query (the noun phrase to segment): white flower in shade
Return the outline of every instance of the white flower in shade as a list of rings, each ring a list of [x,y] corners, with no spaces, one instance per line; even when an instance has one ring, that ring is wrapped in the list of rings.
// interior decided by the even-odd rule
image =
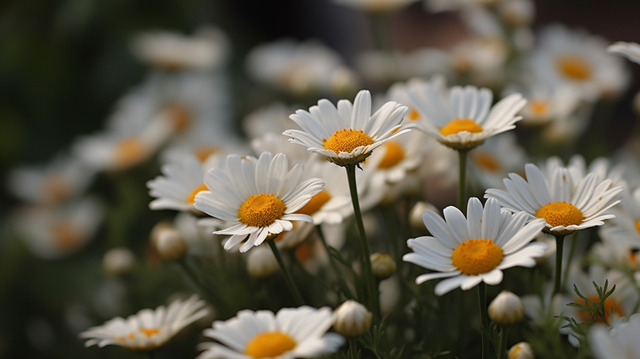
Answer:
[[[524,310],[524,306],[520,298],[510,291],[503,290],[491,302],[488,307],[488,314],[492,321],[502,326],[507,326],[515,324],[519,322],[523,319],[525,313]]]
[[[287,39],[265,44],[255,47],[247,56],[246,66],[248,73],[258,80],[294,94],[307,94],[317,92],[332,93],[355,89],[357,82],[355,74],[344,63],[339,54],[330,48],[315,41],[298,42],[290,39]]]
[[[85,191],[91,183],[95,176],[95,172],[88,168],[80,161],[72,156],[64,155],[57,155],[53,160],[46,164],[33,166],[23,166],[13,169],[8,176],[8,183],[10,190],[14,195],[22,200],[39,204],[56,204],[69,199]]]
[[[640,314],[635,314],[630,317],[628,321],[618,323],[611,327],[601,324],[592,326],[589,333],[589,338],[590,346],[596,359],[640,358],[640,342],[637,335],[640,331]]]
[[[636,63],[640,64],[640,44],[636,43],[626,42],[622,42],[620,41],[608,46],[607,50],[608,52],[624,56],[626,58]]]
[[[16,212],[12,222],[17,232],[26,242],[36,256],[47,259],[56,259],[75,252],[79,250],[92,240],[104,218],[105,212],[104,204],[98,198],[90,197],[84,197],[56,206],[32,206],[19,208]]]
[[[424,0],[424,5],[427,10],[435,12],[444,11],[462,10],[481,6],[490,6],[496,3],[499,0]]]
[[[133,267],[135,262],[135,258],[133,253],[128,248],[122,247],[117,247],[108,250],[103,257],[102,265],[105,272],[111,275],[117,276],[129,272]]]
[[[554,84],[544,83],[538,79],[533,79],[521,87],[508,89],[507,93],[518,92],[522,93],[527,100],[527,103],[521,112],[523,119],[519,124],[534,127],[543,126],[556,121],[560,121],[569,116],[572,116],[580,104],[580,95],[571,86],[564,84]]]
[[[291,127],[291,121],[288,116],[295,111],[298,107],[290,105],[287,105],[281,102],[275,102],[254,110],[245,116],[242,123],[242,127],[248,138],[253,139],[260,138],[270,133],[277,134],[279,137],[283,132]]]
[[[425,132],[450,148],[461,150],[471,149],[481,144],[488,138],[495,135],[515,128],[515,124],[521,117],[515,115],[523,108],[526,102],[520,94],[512,94],[502,99],[492,107],[493,94],[489,89],[470,86],[461,87],[455,86],[446,90],[443,78],[435,77],[429,81],[417,80],[410,80],[405,89],[408,97],[411,101],[410,107],[417,110],[424,119],[421,123]]]
[[[334,327],[337,332],[347,337],[357,337],[363,335],[370,329],[372,320],[372,313],[368,311],[365,306],[353,300],[347,300],[340,305],[334,312]]]
[[[289,117],[302,129],[285,130],[284,135],[292,137],[290,141],[307,147],[310,151],[318,153],[330,161],[342,166],[358,164],[371,155],[372,151],[386,142],[410,130],[408,126],[400,124],[409,108],[392,101],[386,103],[372,115],[371,110],[371,96],[368,90],[362,90],[357,94],[353,104],[347,100],[338,100],[337,107],[325,99],[320,100],[316,106],[312,106],[309,111],[298,110]]]
[[[333,323],[332,311],[328,307],[317,309],[304,306],[296,308],[284,308],[275,313],[265,310],[257,311],[243,310],[239,312],[237,316],[226,321],[214,321],[213,327],[204,331],[204,335],[217,341],[213,343],[204,343],[205,350],[197,359],[238,359],[261,358],[285,359],[317,357],[335,352],[344,342],[343,337],[335,333],[326,333]]]
[[[502,135],[490,138],[487,141],[470,152],[468,156],[469,168],[469,178],[483,189],[501,186],[503,178],[511,172],[517,172],[522,170],[522,164],[526,162],[527,157],[525,151],[518,144],[516,137],[513,133],[506,133]]]
[[[602,225],[604,220],[612,218],[613,214],[606,212],[620,201],[620,193],[623,187],[613,186],[611,179],[603,179],[598,172],[591,172],[583,177],[575,177],[570,170],[564,167],[555,167],[545,175],[538,167],[530,163],[525,165],[525,178],[512,172],[508,178],[503,179],[507,190],[489,189],[485,192],[485,197],[498,199],[503,207],[513,212],[524,212],[531,218],[542,218],[546,221],[545,232],[556,235],[564,235],[590,227]]]
[[[332,0],[336,3],[370,12],[381,13],[391,12],[399,10],[411,4],[420,0]]]
[[[533,267],[536,263],[535,258],[544,255],[545,245],[541,243],[530,243],[543,228],[545,222],[541,220],[528,221],[528,216],[522,212],[514,214],[501,209],[498,200],[488,199],[484,208],[479,199],[472,197],[468,201],[467,218],[457,207],[449,206],[443,210],[444,219],[434,211],[426,211],[423,216],[425,227],[434,235],[408,239],[407,244],[412,252],[404,255],[403,260],[420,266],[435,272],[420,275],[416,279],[417,285],[432,279],[447,278],[435,287],[435,294],[442,295],[458,287],[466,291],[482,282],[494,286],[503,280],[503,270],[514,266]]]
[[[405,179],[413,171],[423,164],[425,152],[424,149],[431,146],[425,145],[425,135],[418,131],[411,131],[385,143],[381,146],[370,156],[362,166],[365,171],[373,171],[372,176],[382,176],[387,183],[397,183]]]
[[[198,29],[191,37],[171,31],[151,31],[140,33],[133,38],[131,45],[133,54],[142,61],[160,69],[169,71],[186,70],[202,70],[209,69],[219,66],[227,56],[228,50],[228,39],[219,29],[209,26]]]
[[[310,215],[313,219],[314,224],[318,225],[326,223],[331,224],[336,224],[341,223],[344,219],[352,214],[353,210],[348,182],[343,169],[325,161],[318,161],[317,155],[304,164],[305,174],[305,178],[321,178],[325,183],[325,187],[321,192],[313,196],[312,198],[305,206],[298,210],[298,213]]]
[[[356,67],[359,71],[362,77],[369,83],[376,84],[380,88],[384,88],[398,81],[405,81],[413,77],[429,77],[438,74],[448,74],[450,58],[449,54],[440,49],[432,48],[419,48],[411,52],[397,51],[392,52],[386,51],[366,51],[357,55],[356,60]]]
[[[90,328],[80,334],[81,338],[87,339],[85,347],[95,345],[102,347],[109,345],[116,345],[138,351],[147,351],[156,349],[164,345],[188,325],[208,314],[204,301],[200,300],[195,295],[185,300],[175,300],[166,307],[162,305],[154,310],[144,309],[135,314],[130,316],[125,319],[120,317],[113,318],[102,325]]]
[[[150,190],[149,195],[155,198],[148,206],[153,210],[158,210],[169,209],[181,211],[195,211],[194,204],[196,194],[207,189],[203,182],[204,176],[208,169],[222,166],[225,158],[222,154],[210,156],[204,164],[194,155],[187,153],[182,156],[174,156],[172,162],[166,163],[162,166],[162,170],[163,176],[159,176],[154,179],[147,182],[147,186]]]
[[[620,93],[626,86],[629,80],[629,76],[624,66],[622,59],[616,57],[606,51],[608,43],[603,39],[589,34],[582,30],[570,29],[561,25],[553,25],[543,28],[538,38],[538,44],[530,54],[529,63],[533,77],[551,84],[563,84],[572,86],[584,100],[594,100],[602,96],[606,97]]]
[[[623,187],[620,205],[612,208],[611,211],[615,216],[602,227],[600,233],[604,239],[613,242],[623,243],[640,248],[640,188],[635,189],[633,192],[630,192],[627,187]]]
[[[293,226],[292,221],[313,221],[310,216],[296,212],[306,204],[314,196],[323,190],[324,184],[322,180],[315,178],[302,181],[303,167],[295,164],[290,170],[287,157],[283,154],[274,155],[264,151],[258,158],[229,155],[223,168],[214,168],[208,171],[204,178],[204,182],[209,191],[200,191],[195,198],[195,207],[210,216],[229,222],[230,227],[213,232],[217,234],[232,236],[225,242],[224,249],[229,250],[247,239],[240,247],[240,252],[246,252],[254,246],[260,245],[268,236],[291,230]]]

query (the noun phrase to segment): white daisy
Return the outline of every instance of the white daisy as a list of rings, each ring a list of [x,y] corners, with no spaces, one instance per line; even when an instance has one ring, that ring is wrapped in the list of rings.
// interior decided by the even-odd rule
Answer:
[[[633,314],[627,322],[620,322],[611,328],[603,324],[592,326],[589,333],[589,342],[594,355],[598,359],[629,358],[636,358],[640,357],[640,342],[637,335],[640,331],[640,314]]]
[[[417,169],[423,162],[424,148],[430,146],[424,146],[425,140],[425,135],[418,131],[413,131],[399,136],[393,140],[388,141],[381,146],[378,151],[375,151],[372,155],[363,165],[363,169],[375,172],[371,176],[382,176],[387,183],[397,183],[409,176],[409,172]]]
[[[631,192],[625,186],[621,198],[621,202],[619,206],[612,208],[611,211],[615,216],[603,226],[600,232],[603,238],[611,239],[611,240],[640,248],[640,187]]]
[[[630,60],[639,64],[640,64],[640,44],[636,43],[627,42],[623,42],[619,41],[611,45],[607,48],[607,51],[616,54],[621,55]]]
[[[379,13],[384,13],[396,11],[406,7],[412,3],[420,0],[332,0],[336,3],[370,12]]]
[[[133,38],[131,45],[133,54],[142,61],[160,69],[171,71],[184,70],[201,70],[210,69],[220,65],[228,55],[228,39],[219,29],[209,26],[198,29],[191,37],[169,31],[151,31],[140,33]]]
[[[320,100],[317,105],[310,108],[308,112],[304,110],[298,110],[289,117],[303,130],[288,130],[283,133],[291,137],[290,141],[307,147],[309,151],[317,152],[330,161],[342,166],[359,164],[371,154],[373,150],[389,140],[409,131],[408,126],[400,124],[409,108],[392,101],[386,103],[371,116],[371,96],[368,90],[362,90],[357,94],[353,104],[347,100],[338,100],[337,107],[325,99]]]
[[[214,343],[206,343],[202,346],[207,349],[197,359],[239,359],[262,358],[282,359],[307,358],[317,357],[335,352],[344,342],[343,337],[335,333],[326,333],[333,323],[332,310],[326,307],[318,309],[304,306],[297,308],[284,308],[275,313],[265,310],[258,311],[244,310],[239,312],[237,316],[226,321],[215,321],[212,328],[204,331],[204,335],[218,341]]]
[[[159,176],[154,179],[147,182],[147,186],[150,190],[149,195],[155,198],[149,205],[150,209],[155,210],[169,209],[181,211],[195,211],[193,206],[196,194],[207,189],[203,182],[204,176],[208,169],[217,167],[221,167],[225,158],[222,154],[211,156],[203,163],[194,155],[186,154],[180,158],[174,158],[173,162],[165,163],[162,167],[163,176]]]
[[[469,178],[472,179],[483,189],[500,186],[504,177],[510,172],[514,172],[521,171],[527,157],[525,151],[518,144],[515,134],[511,133],[506,133],[502,135],[490,138],[484,143],[469,153]]]
[[[533,77],[551,84],[564,84],[569,85],[579,92],[581,98],[591,101],[603,96],[611,96],[621,92],[626,86],[629,80],[629,75],[624,67],[623,60],[606,52],[608,43],[603,39],[581,30],[571,29],[561,25],[551,25],[542,29],[537,46],[531,53],[528,59]]]
[[[502,270],[516,266],[533,267],[536,263],[535,258],[543,255],[546,246],[541,243],[530,243],[545,225],[543,220],[528,221],[527,215],[523,213],[514,214],[501,209],[498,200],[488,199],[484,207],[478,198],[473,197],[468,200],[467,218],[457,207],[449,206],[443,210],[444,219],[434,211],[424,211],[423,222],[432,235],[409,239],[406,244],[414,251],[403,256],[403,260],[436,272],[419,275],[416,279],[417,285],[432,279],[447,278],[436,286],[435,291],[436,295],[442,295],[458,287],[465,291],[482,282],[494,286],[503,280]]]
[[[291,230],[293,226],[292,221],[313,221],[309,215],[295,213],[313,197],[323,190],[324,184],[322,180],[315,178],[302,181],[303,167],[295,164],[290,170],[287,157],[283,154],[273,155],[265,151],[257,159],[249,157],[242,158],[236,155],[228,155],[225,168],[214,168],[208,171],[203,180],[209,191],[200,191],[195,198],[195,207],[208,215],[222,220],[229,221],[230,227],[213,232],[214,234],[231,235],[224,245],[225,250],[229,250],[242,242],[248,237],[247,241],[240,247],[240,252],[246,252],[254,246],[260,245],[268,236]]]
[[[531,218],[543,218],[546,222],[545,231],[555,235],[566,235],[585,228],[602,225],[605,219],[609,219],[614,216],[607,211],[620,201],[621,186],[612,186],[612,180],[601,178],[599,172],[591,172],[583,177],[577,177],[568,169],[564,167],[555,167],[545,175],[538,167],[530,163],[525,165],[525,179],[518,174],[510,173],[508,178],[503,179],[506,191],[498,189],[488,189],[485,194],[485,198],[495,198],[508,210],[516,212],[523,211]]]
[[[573,114],[580,103],[580,99],[579,95],[571,86],[560,84],[555,85],[544,83],[538,79],[534,79],[517,88],[511,88],[506,91],[509,93],[518,92],[523,93],[527,100],[527,103],[521,113],[523,117],[521,124],[534,127],[543,126],[551,122],[558,121]]]
[[[486,138],[515,128],[515,123],[522,118],[515,115],[522,109],[526,102],[520,94],[511,94],[491,107],[493,95],[489,89],[470,86],[461,87],[455,86],[448,90],[445,87],[444,80],[439,77],[433,77],[429,82],[417,79],[409,81],[405,89],[408,97],[411,101],[410,107],[416,109],[425,119],[422,123],[424,131],[448,147],[459,150],[464,150],[473,148],[484,142]]]
[[[77,252],[93,239],[104,218],[105,208],[101,200],[94,197],[83,197],[57,206],[34,206],[22,207],[17,210],[12,222],[18,234],[24,239],[31,250],[36,256],[47,259],[56,259]]]
[[[117,317],[108,321],[103,325],[90,328],[80,334],[81,338],[89,339],[84,343],[86,347],[94,345],[101,347],[109,345],[118,345],[135,351],[145,351],[157,349],[165,344],[188,325],[208,315],[208,311],[205,307],[205,302],[194,295],[186,300],[175,300],[166,307],[160,306],[154,310],[148,309],[141,310],[136,314],[125,318]]]

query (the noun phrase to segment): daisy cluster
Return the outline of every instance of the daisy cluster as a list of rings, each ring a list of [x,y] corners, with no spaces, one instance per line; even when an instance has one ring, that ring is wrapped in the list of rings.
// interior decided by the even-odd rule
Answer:
[[[10,220],[10,234],[27,245],[17,254],[55,265],[75,262],[90,269],[77,274],[82,289],[70,304],[61,305],[66,329],[92,347],[118,358],[130,351],[158,357],[237,358],[481,358],[596,358],[639,357],[637,332],[640,321],[640,153],[635,132],[609,141],[604,136],[617,108],[633,119],[632,105],[622,101],[632,82],[630,62],[640,63],[640,44],[615,42],[558,23],[534,29],[535,7],[533,0],[424,0],[334,0],[335,5],[362,12],[379,35],[372,48],[347,59],[320,41],[283,39],[254,47],[243,58],[242,82],[232,70],[234,39],[219,28],[208,24],[189,34],[152,30],[132,37],[131,54],[149,70],[141,82],[120,97],[99,133],[82,135],[47,164],[14,168],[6,182],[19,203]],[[407,53],[393,47],[389,20],[404,10],[456,13],[456,25],[467,29],[462,39],[445,47],[419,47]],[[57,336],[35,323],[28,334]],[[233,87],[244,81],[252,84],[245,92]]]

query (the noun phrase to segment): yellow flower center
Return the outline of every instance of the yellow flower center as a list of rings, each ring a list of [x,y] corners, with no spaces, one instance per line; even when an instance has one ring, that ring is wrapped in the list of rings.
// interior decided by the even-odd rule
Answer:
[[[208,190],[208,189],[204,183],[202,183],[196,187],[190,194],[187,198],[186,201],[186,203],[190,204],[194,204],[196,195],[201,191],[203,191]]]
[[[476,150],[473,156],[475,163],[481,168],[491,172],[498,171],[502,168],[500,163],[496,157],[487,152],[483,151]]]
[[[74,248],[81,239],[81,232],[79,228],[69,221],[63,221],[53,225],[51,229],[53,236],[53,243],[56,248],[62,250],[68,250]]]
[[[115,152],[115,162],[118,167],[125,167],[133,164],[138,161],[147,154],[147,148],[143,145],[139,139],[135,138],[128,138],[123,140],[116,145]]]
[[[286,209],[286,206],[282,200],[272,194],[266,194],[262,193],[255,195],[251,195],[240,207],[238,211],[238,217],[240,222],[248,226],[265,227],[273,223],[283,215]]]
[[[297,343],[293,338],[286,334],[278,331],[273,331],[271,332],[266,332],[256,335],[247,345],[245,349],[245,354],[254,358],[275,358],[295,348]]]
[[[472,133],[478,133],[483,131],[483,128],[471,119],[467,118],[461,118],[463,119],[456,118],[440,129],[440,134],[446,136],[464,131]]]
[[[327,139],[323,139],[324,143],[323,149],[330,150],[338,154],[341,152],[351,153],[357,147],[370,145],[374,143],[373,139],[361,130],[347,129],[337,131]]]
[[[569,55],[565,55],[567,56],[562,56],[557,59],[557,64],[558,68],[562,74],[569,78],[573,80],[581,81],[585,80],[589,78],[591,74],[591,69],[589,64],[581,58],[577,56]]]
[[[634,268],[638,265],[638,258],[640,251],[639,249],[633,248],[634,249],[630,249],[628,253],[628,262],[631,267]]]
[[[175,133],[179,133],[184,131],[190,126],[192,117],[189,110],[184,106],[180,104],[176,103],[172,103],[165,106],[162,111],[166,114],[169,120],[173,127]]]
[[[597,313],[596,317],[592,318],[588,310],[584,310],[576,309],[577,315],[583,323],[587,324],[596,323],[602,323],[609,324],[610,315],[615,314],[618,316],[624,316],[624,311],[620,303],[615,298],[609,297],[604,300],[604,318],[602,318],[602,313]],[[592,310],[596,309],[600,302],[600,298],[596,295],[587,296],[587,301],[586,306]],[[575,301],[575,303],[581,306],[585,306],[585,299],[580,298]]]
[[[640,233],[640,219],[638,219],[635,224],[635,227],[638,233]]]
[[[412,108],[411,108],[406,117],[407,117],[408,120],[412,121],[416,121],[420,119],[420,114],[416,109]]]
[[[398,143],[394,141],[389,141],[384,144],[385,153],[384,156],[380,162],[378,166],[379,168],[384,169],[390,168],[396,165],[401,162],[404,157],[405,152],[403,147]]]
[[[194,155],[198,158],[200,162],[205,162],[208,158],[211,155],[217,152],[218,148],[211,146],[203,146],[194,150]]]
[[[148,338],[149,338],[152,336],[160,333],[160,329],[156,328],[140,328],[139,330]]]
[[[536,212],[535,216],[539,218],[543,218],[547,223],[553,227],[560,226],[566,227],[570,225],[577,225],[582,223],[583,217],[582,212],[573,205],[573,204],[562,201],[558,202],[551,202],[544,205]]]
[[[532,113],[537,116],[544,116],[547,114],[548,110],[548,105],[546,101],[540,100],[531,100],[529,103],[529,107]]]
[[[331,199],[331,195],[325,190],[324,190],[319,193],[313,196],[307,204],[306,204],[300,209],[296,212],[303,214],[311,215],[316,212],[326,203]]]
[[[503,258],[503,250],[490,239],[469,239],[458,245],[453,252],[451,259],[454,266],[461,272],[466,275],[476,275],[488,272],[492,270],[500,264]]]

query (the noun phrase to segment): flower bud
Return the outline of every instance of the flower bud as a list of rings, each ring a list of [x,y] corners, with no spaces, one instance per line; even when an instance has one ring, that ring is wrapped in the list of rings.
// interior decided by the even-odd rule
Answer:
[[[508,359],[534,359],[535,357],[532,349],[530,345],[526,342],[521,342],[516,344],[509,349],[508,354]]]
[[[176,261],[181,259],[185,256],[187,247],[184,239],[181,234],[172,227],[164,223],[157,224],[152,231],[151,238],[157,252],[162,259],[169,261]]]
[[[129,249],[125,248],[113,248],[106,252],[103,258],[103,267],[106,272],[112,275],[118,276],[129,271],[133,267],[134,261],[134,257],[132,253]]]
[[[511,292],[504,290],[489,304],[488,313],[492,321],[502,326],[508,326],[519,322],[524,317],[524,305],[519,297]]]
[[[264,278],[272,275],[279,271],[279,265],[273,253],[267,246],[259,246],[252,249],[248,254],[246,264],[249,275],[255,278]]]
[[[347,300],[334,311],[334,329],[340,334],[352,338],[360,336],[366,333],[370,328],[372,320],[372,314],[367,310],[365,306],[353,300]]]
[[[414,229],[422,231],[426,231],[426,228],[422,218],[423,213],[427,210],[437,211],[437,209],[431,204],[421,201],[416,203],[409,213],[409,220],[410,226]]]
[[[393,259],[388,254],[384,253],[373,253],[370,257],[372,269],[372,273],[375,278],[379,280],[383,280],[389,277],[395,273],[396,269],[396,265]]]

